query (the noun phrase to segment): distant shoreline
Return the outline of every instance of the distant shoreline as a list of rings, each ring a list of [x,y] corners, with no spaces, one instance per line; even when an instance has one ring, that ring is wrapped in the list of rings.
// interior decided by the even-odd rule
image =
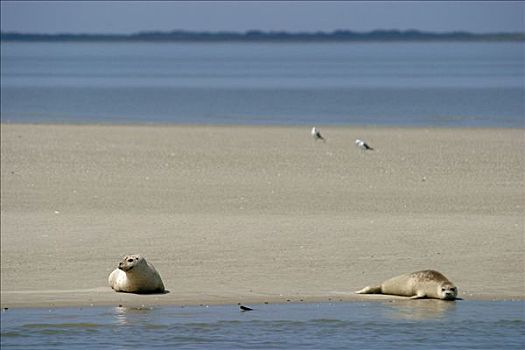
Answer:
[[[490,33],[452,32],[440,33],[411,30],[404,31],[392,30],[378,30],[367,32],[357,32],[345,30],[339,30],[331,32],[267,32],[254,30],[245,32],[196,32],[176,30],[171,32],[152,31],[127,34],[75,34],[71,33],[47,34],[8,32],[1,32],[0,37],[1,42],[129,42],[379,42],[458,41],[525,41],[525,33]]]

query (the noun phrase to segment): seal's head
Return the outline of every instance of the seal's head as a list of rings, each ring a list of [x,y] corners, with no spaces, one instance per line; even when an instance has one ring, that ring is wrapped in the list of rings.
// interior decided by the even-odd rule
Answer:
[[[438,293],[440,299],[447,300],[455,300],[457,296],[458,291],[456,286],[449,282],[446,282],[441,284],[438,288],[439,288]]]
[[[126,272],[131,270],[136,266],[142,263],[143,263],[144,259],[141,255],[129,255],[124,258],[121,262],[119,262],[118,268],[121,270]]]

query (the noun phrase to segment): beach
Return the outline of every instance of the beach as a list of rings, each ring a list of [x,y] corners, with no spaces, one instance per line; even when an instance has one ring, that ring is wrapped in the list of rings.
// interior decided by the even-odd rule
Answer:
[[[400,274],[423,269],[439,270],[458,286],[460,298],[486,300],[525,299],[524,254],[525,180],[524,129],[343,127],[318,127],[328,142],[314,141],[309,127],[289,126],[89,125],[1,124],[1,304],[3,308],[108,305],[181,305],[369,300],[383,296],[355,295],[354,291]],[[124,255],[140,253],[157,268],[169,293],[158,295],[117,294],[108,287],[107,277]],[[367,141],[376,150],[363,152],[353,145],[356,137]]]

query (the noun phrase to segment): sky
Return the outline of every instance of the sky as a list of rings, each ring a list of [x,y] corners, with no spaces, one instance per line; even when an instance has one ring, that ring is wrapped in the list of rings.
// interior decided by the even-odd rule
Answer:
[[[232,31],[243,32],[249,30],[305,32],[340,30],[367,31],[379,29],[417,30],[438,32],[467,31],[478,33],[497,32],[525,32],[525,2],[519,1],[248,1],[40,1],[9,1],[1,0],[1,31],[32,33],[114,33],[128,34],[143,31],[168,31],[177,30],[200,31]]]

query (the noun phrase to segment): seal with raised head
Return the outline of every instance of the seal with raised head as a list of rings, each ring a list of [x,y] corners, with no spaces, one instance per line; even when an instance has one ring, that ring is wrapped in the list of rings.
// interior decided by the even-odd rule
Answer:
[[[111,272],[108,279],[109,284],[111,288],[118,292],[123,292],[143,294],[152,293],[163,293],[165,290],[162,280],[159,274],[151,263],[147,262],[145,258],[138,254],[136,255],[129,255],[123,258],[119,263],[118,268]]]
[[[377,286],[368,286],[356,292],[358,294],[384,294],[410,297],[411,299],[428,298],[432,298],[446,300],[455,300],[458,292],[457,287],[442,274],[434,270],[424,270],[410,273],[394,277],[383,282]]]

